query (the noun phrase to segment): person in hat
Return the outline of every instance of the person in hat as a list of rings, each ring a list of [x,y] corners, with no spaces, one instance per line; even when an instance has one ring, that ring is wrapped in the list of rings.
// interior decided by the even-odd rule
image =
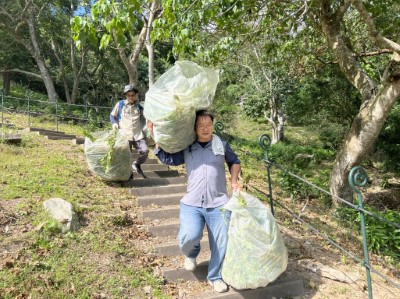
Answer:
[[[113,129],[121,129],[129,142],[131,151],[133,147],[138,151],[139,155],[137,159],[133,162],[132,167],[133,171],[142,174],[141,166],[148,158],[149,149],[145,139],[145,136],[142,130],[143,107],[139,104],[138,97],[138,89],[132,84],[124,86],[124,95],[126,99],[118,102],[110,113],[110,119]]]

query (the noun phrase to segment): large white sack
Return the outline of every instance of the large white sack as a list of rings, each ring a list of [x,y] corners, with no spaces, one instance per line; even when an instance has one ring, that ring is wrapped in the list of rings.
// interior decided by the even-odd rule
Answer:
[[[153,123],[153,137],[155,142],[164,150],[170,153],[174,153],[182,150],[194,142],[196,137],[194,132],[195,112],[204,109],[210,109],[219,79],[219,71],[214,69],[202,67],[193,62],[187,61],[177,61],[174,66],[164,73],[150,88],[145,97],[144,112],[145,118]]]

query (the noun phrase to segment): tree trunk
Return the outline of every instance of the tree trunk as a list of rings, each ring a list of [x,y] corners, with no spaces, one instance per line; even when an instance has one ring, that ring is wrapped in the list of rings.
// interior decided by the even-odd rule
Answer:
[[[121,59],[127,71],[129,79],[129,84],[137,85],[138,81],[137,61],[132,61],[126,56],[124,48],[122,48],[118,47],[118,52]]]
[[[4,71],[2,72],[3,86],[3,94],[5,95],[9,95],[10,91],[10,80],[11,82],[10,73],[8,71]]]
[[[343,7],[340,7],[336,13],[333,13],[329,1],[322,0],[319,4],[321,5],[321,13],[320,17],[322,29],[343,73],[352,84],[357,88],[361,95],[363,101],[359,111],[355,118],[342,146],[336,157],[333,168],[330,175],[329,188],[335,200],[339,198],[349,202],[353,202],[353,193],[348,182],[348,175],[351,169],[362,161],[374,144],[390,111],[395,104],[400,94],[400,71],[390,66],[395,65],[399,65],[399,61],[398,56],[394,55],[395,60],[391,61],[387,67],[388,75],[379,83],[379,89],[373,81],[360,66],[352,54],[352,52],[347,46],[340,31],[340,23],[344,13],[347,10],[349,3],[344,3]]]
[[[154,83],[154,46],[152,42],[151,37],[152,26],[154,21],[159,15],[159,11],[160,5],[158,1],[153,1],[150,7],[149,13],[149,17],[147,21],[147,27],[148,29],[146,33],[145,43],[148,54],[148,71],[149,87],[153,85]]]
[[[71,94],[71,104],[75,104],[79,93],[79,85],[80,79],[86,67],[87,57],[87,47],[82,48],[81,55],[81,62],[79,70],[78,71],[77,60],[77,55],[74,41],[70,38],[70,49],[71,61],[73,77],[73,84]]]
[[[352,201],[353,197],[353,193],[348,183],[348,175],[351,169],[362,161],[363,158],[369,153],[379,134],[390,111],[395,104],[400,95],[400,80],[398,79],[392,82],[388,82],[380,88],[377,94],[373,97],[368,105],[363,106],[353,122],[350,131],[347,136],[343,145],[336,158],[333,168],[331,172],[329,185],[330,191],[335,197],[339,197],[347,201]]]
[[[150,40],[150,44],[146,42],[146,47],[148,54],[148,71],[149,87],[153,85],[154,83],[154,47]]]
[[[32,47],[28,46],[28,50],[36,61],[46,88],[50,103],[51,102],[56,102],[57,96],[52,78],[43,58],[41,52],[37,38],[35,27],[35,13],[34,4],[30,2],[29,7],[29,11],[27,21],[29,30],[29,34]]]
[[[65,95],[67,102],[67,103],[71,103],[71,101],[68,83],[66,75],[64,63],[58,50],[53,38],[51,40],[51,46],[55,56],[60,66],[62,81],[63,79],[64,91]]]

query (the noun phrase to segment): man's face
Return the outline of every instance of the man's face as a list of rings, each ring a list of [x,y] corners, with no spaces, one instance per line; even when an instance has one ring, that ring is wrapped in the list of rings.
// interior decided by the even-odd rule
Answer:
[[[197,140],[201,142],[206,142],[211,140],[212,138],[213,127],[213,123],[210,117],[209,116],[205,116],[203,117],[198,117],[196,121],[196,125],[195,129],[197,137]]]
[[[130,104],[133,104],[136,100],[136,96],[137,96],[135,92],[131,91],[129,91],[125,94],[126,98]]]

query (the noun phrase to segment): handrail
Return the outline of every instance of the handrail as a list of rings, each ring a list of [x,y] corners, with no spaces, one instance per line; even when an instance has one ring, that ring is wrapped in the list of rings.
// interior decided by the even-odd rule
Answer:
[[[14,111],[21,112],[28,115],[27,126],[31,128],[31,116],[45,115],[54,116],[55,118],[56,131],[58,131],[59,121],[60,119],[65,120],[73,120],[87,122],[91,119],[88,112],[89,110],[96,111],[97,114],[104,109],[108,109],[106,114],[105,112],[101,120],[97,119],[96,121],[102,124],[109,123],[108,116],[113,107],[103,106],[88,105],[88,101],[83,104],[78,104],[60,103],[59,101],[51,102],[41,100],[33,99],[28,96],[27,98],[22,98],[4,95],[4,94],[0,89],[1,101],[1,124],[4,129],[4,112],[12,113]],[[81,115],[75,115],[70,111],[74,109],[78,109]],[[18,102],[17,104],[23,101],[23,104],[15,107],[9,103]],[[55,113],[45,112],[48,108],[55,109]],[[44,110],[41,105],[46,105]],[[8,101],[9,105],[6,105]],[[66,111],[65,114],[62,112]]]
[[[267,194],[255,187],[248,184],[251,187],[260,193],[268,197],[271,203],[271,212],[274,203],[283,208],[298,220],[307,225],[311,229],[330,243],[355,260],[360,263],[365,267],[368,292],[368,297],[373,299],[371,271],[383,278],[393,286],[400,289],[400,285],[396,283],[382,273],[375,269],[370,265],[365,221],[364,218],[366,214],[397,228],[400,228],[400,225],[392,222],[363,208],[361,192],[355,187],[360,187],[365,186],[367,179],[367,174],[361,166],[354,167],[350,172],[348,178],[350,185],[356,193],[358,198],[358,205],[355,205],[339,197],[332,194],[328,191],[323,189],[293,173],[278,164],[271,162],[268,157],[268,151],[271,145],[269,136],[266,134],[260,136],[259,141],[259,145],[265,152],[265,158],[261,159],[266,163],[269,194]],[[363,260],[357,257],[328,237],[310,224],[307,223],[299,217],[291,210],[283,205],[279,201],[273,200],[272,190],[271,186],[270,169],[271,165],[286,173],[317,189],[342,202],[350,206],[360,213],[361,222],[360,220],[362,238],[362,242],[364,254],[364,258]]]

